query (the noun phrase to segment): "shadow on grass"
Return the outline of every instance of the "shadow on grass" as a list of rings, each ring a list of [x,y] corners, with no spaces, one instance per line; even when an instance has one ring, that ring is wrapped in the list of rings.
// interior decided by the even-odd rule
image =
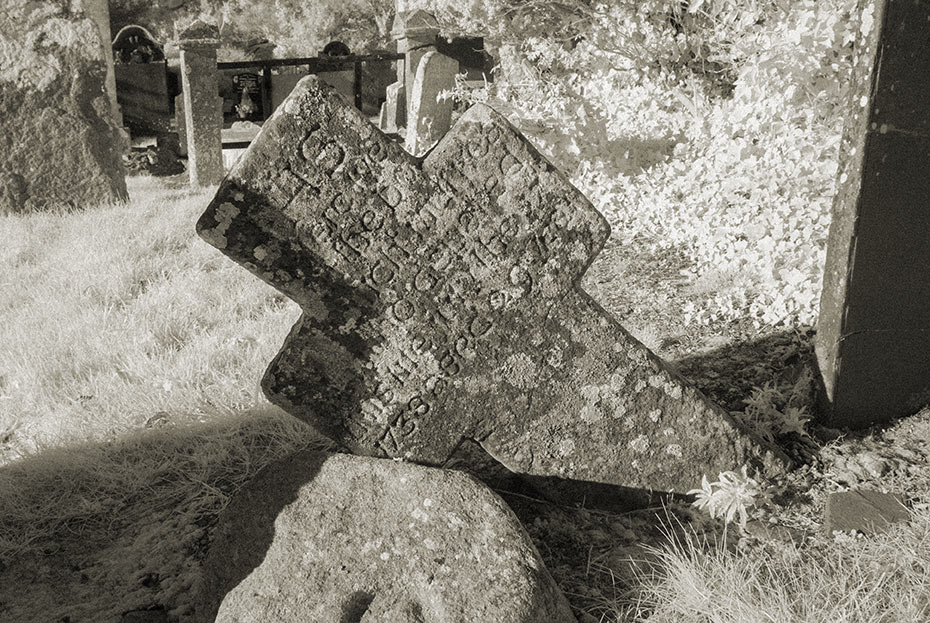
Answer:
[[[768,384],[784,388],[794,384],[805,372],[805,368],[816,372],[813,345],[814,328],[805,326],[762,336],[754,339],[732,343],[709,351],[668,362],[670,366],[700,390],[709,398],[728,411],[743,411],[754,388]],[[812,408],[814,395],[809,396]]]
[[[211,584],[201,577],[201,569],[217,519],[231,497],[263,467],[305,448],[322,449],[327,443],[299,421],[268,406],[203,424],[167,424],[157,429],[137,431],[115,441],[80,444],[51,448],[0,467],[0,620],[110,620],[129,610],[150,608],[154,604],[180,614],[192,613],[197,599],[195,586]],[[273,520],[266,523],[253,550],[257,559],[245,557],[233,571],[241,580],[262,560],[257,552],[273,538]],[[296,490],[283,485],[274,495],[274,502],[283,504]]]

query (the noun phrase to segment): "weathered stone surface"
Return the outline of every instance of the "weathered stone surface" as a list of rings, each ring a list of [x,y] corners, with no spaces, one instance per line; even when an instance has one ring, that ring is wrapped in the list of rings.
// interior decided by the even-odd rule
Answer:
[[[228,176],[196,227],[206,240],[299,303],[304,313],[266,374],[262,386],[271,400],[356,452],[441,464],[464,438],[477,440],[487,452],[517,473],[658,489],[688,491],[703,475],[735,468],[761,450],[723,411],[679,379],[576,285],[610,233],[604,218],[505,120],[484,105],[471,108],[422,163],[408,154],[312,76],[302,81]]]
[[[221,138],[222,124],[221,100],[218,96],[216,50],[219,44],[219,32],[215,26],[197,20],[179,35],[183,105],[186,127],[188,167],[191,185],[195,187],[218,184],[224,175]]]
[[[815,345],[825,390],[822,405],[829,426],[860,428],[916,412],[930,401],[930,272],[925,268],[930,266],[930,45],[930,4],[884,0],[858,3],[862,22],[841,154],[840,173],[829,236],[819,324]]]
[[[470,623],[480,621],[499,623],[569,623],[575,620],[519,521],[496,494],[461,472],[428,468],[406,463],[344,455],[305,452],[265,469],[235,497],[221,516],[205,567],[206,588],[197,615],[204,621],[249,621],[274,621],[280,623]]]
[[[175,117],[177,128],[177,132],[179,140],[179,156],[187,156],[187,144],[188,140],[187,135],[186,113],[184,107],[184,95],[180,94],[174,97],[175,109]]]
[[[859,531],[865,533],[884,532],[892,523],[903,522],[909,520],[909,513],[898,496],[871,490],[852,490],[832,493],[827,497],[824,526],[824,530],[828,535],[836,531]]]
[[[103,40],[94,18],[107,5],[99,6],[99,0],[51,1],[39,4],[14,0],[4,0],[0,5],[0,179],[0,214],[22,212],[59,206],[85,207],[103,202],[124,201],[127,197],[121,157],[121,137],[106,89],[108,67],[105,52],[109,44]]]
[[[450,128],[453,102],[451,98],[440,95],[451,90],[455,87],[455,77],[459,69],[459,62],[437,52],[427,52],[420,61],[416,73],[413,89],[410,95],[409,112],[405,142],[406,150],[416,156],[423,155],[445,135]]]

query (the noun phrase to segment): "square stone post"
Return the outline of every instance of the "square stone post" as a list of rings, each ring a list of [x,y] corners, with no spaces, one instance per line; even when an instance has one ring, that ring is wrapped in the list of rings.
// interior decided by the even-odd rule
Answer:
[[[219,33],[216,26],[197,20],[179,35],[183,105],[185,116],[185,129],[187,138],[188,168],[191,187],[216,185],[222,180],[224,173],[221,138],[222,120],[222,108],[217,105],[218,99],[217,62],[216,51],[219,45]]]
[[[402,67],[398,64],[398,82],[403,84],[403,91],[406,97],[406,117],[410,116],[410,98],[419,62],[426,53],[436,50],[435,43],[440,30],[436,19],[426,11],[420,10],[415,10],[397,14],[392,29],[392,35],[397,41],[397,51],[406,55]]]
[[[823,383],[821,407],[826,423],[835,427],[861,428],[911,414],[930,403],[930,45],[930,3],[899,0],[860,0],[858,7],[861,24],[842,146],[837,193],[833,205],[818,329],[815,346]]]

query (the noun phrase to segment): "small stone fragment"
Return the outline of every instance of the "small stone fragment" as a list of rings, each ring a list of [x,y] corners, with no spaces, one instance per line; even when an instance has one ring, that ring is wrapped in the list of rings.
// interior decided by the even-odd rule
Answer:
[[[205,588],[197,615],[207,622],[262,621],[281,623],[470,623],[574,623],[574,616],[519,521],[497,495],[466,474],[393,461],[340,454],[303,452],[263,469],[232,501],[221,516],[205,566]]]
[[[824,530],[829,535],[837,531],[846,532],[854,530],[868,534],[885,531],[891,524],[910,520],[908,510],[897,495],[870,490],[861,489],[831,493],[827,498],[825,515]]]

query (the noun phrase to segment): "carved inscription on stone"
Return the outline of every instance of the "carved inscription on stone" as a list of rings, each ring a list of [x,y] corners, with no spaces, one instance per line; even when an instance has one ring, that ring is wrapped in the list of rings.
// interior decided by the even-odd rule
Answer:
[[[692,487],[701,474],[730,469],[762,451],[721,411],[673,375],[575,285],[610,233],[604,219],[509,123],[485,106],[472,107],[423,162],[413,158],[312,77],[301,82],[227,178],[198,224],[198,231],[209,242],[300,303],[304,313],[264,377],[263,388],[271,400],[356,452],[440,464],[465,437],[477,440],[494,456],[514,471],[633,486],[679,490]]]

